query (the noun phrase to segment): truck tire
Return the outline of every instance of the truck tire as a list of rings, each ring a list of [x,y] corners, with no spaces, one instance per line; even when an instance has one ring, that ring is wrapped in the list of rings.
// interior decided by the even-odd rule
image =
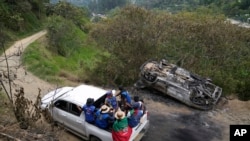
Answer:
[[[91,136],[90,141],[101,141],[101,139],[97,138],[99,137]]]
[[[143,78],[149,82],[150,83],[155,83],[157,78],[157,74],[148,73],[144,73],[143,76]]]

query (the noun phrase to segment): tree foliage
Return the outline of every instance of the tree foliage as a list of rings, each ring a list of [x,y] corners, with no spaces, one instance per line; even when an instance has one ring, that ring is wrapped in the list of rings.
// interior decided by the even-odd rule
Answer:
[[[82,47],[82,39],[84,35],[82,31],[70,20],[68,20],[60,16],[51,16],[48,20],[48,26],[47,24],[48,32],[49,45],[48,47],[51,51],[62,56],[67,57],[71,55],[71,54],[75,52],[81,47]]]
[[[216,11],[219,9],[220,12],[232,18],[236,18],[240,20],[245,21],[249,18],[250,18],[249,12],[250,8],[250,1],[248,0],[136,0],[135,3],[136,5],[148,8],[149,9],[157,9],[166,10],[173,13],[177,13],[184,10],[187,11],[193,11],[202,6],[208,7]]]
[[[91,11],[95,13],[99,13],[104,14],[112,9],[116,8],[117,7],[122,7],[126,5],[127,3],[128,5],[128,0],[93,0],[92,2],[91,0],[88,6]]]
[[[164,27],[163,24],[167,20],[160,16],[155,17],[156,21],[151,19],[155,16],[147,10],[137,7],[125,7],[118,15],[102,24],[96,25],[96,27],[91,33],[92,37],[105,48],[111,53],[107,62],[106,66],[101,66],[100,73],[104,73],[109,81],[115,81],[119,83],[130,83],[137,75],[139,65],[148,58],[154,57],[158,52],[158,45],[161,38],[159,38],[162,33]],[[125,74],[128,77],[119,77]],[[130,64],[130,66],[127,65]]]
[[[73,6],[72,4],[65,2],[61,2],[60,0],[60,2],[54,5],[50,5],[47,9],[47,15],[50,16],[55,15],[60,16],[66,19],[70,20],[82,30],[86,32],[88,31],[88,29],[86,25],[88,23],[89,15],[90,15],[87,9],[82,8]]]
[[[38,28],[34,26],[39,26],[40,24],[39,20],[43,18],[45,14],[44,9],[45,11],[44,3],[49,1],[45,0],[40,0],[42,1],[36,0],[0,0],[0,15],[1,23],[7,28],[16,31],[23,31],[30,30],[34,28]]]
[[[142,8],[132,6],[123,9],[113,18],[98,24],[94,30],[92,30],[91,35],[97,42],[101,46],[108,50],[110,55],[104,57],[106,59],[94,73],[100,75],[100,78],[104,80],[99,82],[109,82],[126,84],[130,84],[134,82],[138,79],[139,68],[142,63],[149,59],[155,58],[156,59],[165,58],[178,65],[203,76],[212,78],[216,84],[223,87],[225,93],[236,93],[239,82],[250,77],[250,56],[249,42],[250,40],[250,30],[232,25],[225,21],[225,17],[221,15],[206,14],[210,11],[206,9],[201,9],[197,12],[184,12],[174,15],[166,13],[149,11]]]
[[[87,10],[82,8],[76,7],[66,2],[60,2],[55,5],[51,5],[53,6],[47,9],[48,10],[49,10],[47,14],[51,16],[48,19],[48,24],[47,26],[48,30],[49,44],[48,48],[55,53],[60,55],[66,57],[70,56],[73,53],[79,50],[80,46],[81,48],[83,44],[83,38],[85,37],[85,33],[83,32],[88,32],[88,27],[89,19]]]

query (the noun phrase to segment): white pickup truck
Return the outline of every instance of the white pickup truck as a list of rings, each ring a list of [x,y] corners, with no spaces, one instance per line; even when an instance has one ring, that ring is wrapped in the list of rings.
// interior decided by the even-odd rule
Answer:
[[[106,94],[106,90],[96,87],[88,85],[81,85],[76,87],[65,87],[54,90],[45,95],[42,99],[41,108],[43,109],[47,109],[53,118],[54,122],[58,123],[74,134],[86,140],[93,141],[112,141],[111,131],[101,129],[94,125],[89,123],[85,122],[85,117],[83,112],[79,111],[78,106],[83,106],[86,102],[87,98],[94,98],[95,101],[94,104],[96,108],[100,108],[101,104],[103,104],[105,100]],[[134,127],[129,141],[140,141],[143,136],[146,132],[149,126],[147,110],[141,119],[141,120],[138,126]]]

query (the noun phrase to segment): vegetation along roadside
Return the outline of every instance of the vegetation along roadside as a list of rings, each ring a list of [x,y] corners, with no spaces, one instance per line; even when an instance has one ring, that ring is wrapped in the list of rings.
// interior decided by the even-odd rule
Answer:
[[[93,11],[101,13],[99,18],[93,20],[91,10],[85,7],[76,7],[66,2],[59,2],[54,5],[49,3],[49,0],[24,0],[20,1],[6,0],[0,0],[0,38],[1,54],[13,41],[42,29],[46,28],[48,32],[46,36],[40,39],[29,46],[22,56],[23,63],[28,70],[41,78],[54,84],[71,85],[82,83],[88,83],[101,86],[106,85],[121,85],[128,86],[133,84],[138,78],[139,68],[142,63],[149,59],[165,59],[202,76],[211,78],[213,82],[223,88],[223,95],[237,95],[240,100],[250,100],[249,90],[250,66],[250,50],[249,46],[250,40],[250,29],[239,27],[226,22],[227,15],[247,22],[250,3],[246,0],[237,1],[233,0],[228,1],[220,0],[203,0],[197,1],[189,0],[190,4],[184,3],[179,3],[175,4],[169,1],[161,0],[143,2],[138,0],[133,6],[125,2],[120,2],[118,7],[110,11],[103,7],[103,9],[94,9],[96,6],[92,5]],[[10,125],[12,130],[16,122],[8,117],[14,117],[13,107],[3,106],[0,110],[1,118],[1,125]],[[1,105],[10,105],[4,96],[1,92]],[[21,120],[20,123],[24,123],[28,120]],[[11,119],[10,123],[4,119]],[[108,2],[104,0],[101,2]]]
[[[58,76],[81,78],[79,79],[72,79],[82,82],[88,82],[99,85],[108,84],[115,84],[132,85],[138,78],[139,66],[145,61],[152,58],[156,59],[165,58],[174,63],[189,70],[206,77],[210,77],[214,83],[222,87],[224,95],[238,94],[241,99],[246,100],[250,97],[244,93],[248,90],[247,81],[250,77],[249,68],[249,52],[249,29],[244,28],[233,25],[225,21],[226,17],[222,15],[214,14],[208,9],[205,8],[199,9],[195,12],[181,12],[176,14],[172,14],[165,12],[150,10],[134,6],[128,6],[117,11],[112,16],[98,22],[87,24],[88,32],[74,29],[67,30],[67,28],[77,28],[77,26],[72,26],[72,23],[63,21],[58,24],[48,26],[48,45],[40,45],[47,49],[51,48],[53,58],[46,56],[42,60],[50,62],[56,61],[49,70],[49,67],[39,67],[47,70],[44,72],[54,70],[53,77],[56,72]],[[54,20],[64,20],[64,17],[54,17]],[[23,56],[24,61],[28,59],[28,54]],[[69,36],[60,36],[60,33],[68,35]],[[72,54],[68,55],[61,52],[70,53]],[[27,68],[37,68],[34,66]],[[64,30],[68,32],[59,32]],[[48,72],[45,77],[49,76]],[[68,26],[62,24],[70,24]],[[72,49],[75,53],[71,53]]]

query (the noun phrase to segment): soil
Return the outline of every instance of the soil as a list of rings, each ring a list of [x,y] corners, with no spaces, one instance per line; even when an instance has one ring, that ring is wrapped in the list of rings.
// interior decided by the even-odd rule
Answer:
[[[133,95],[139,95],[144,101],[147,107],[149,113],[150,127],[146,135],[141,139],[144,141],[166,141],[164,140],[179,141],[187,140],[194,141],[229,141],[229,126],[233,124],[250,124],[250,101],[240,101],[234,97],[222,97],[218,104],[212,110],[206,111],[201,111],[187,106],[182,103],[164,95],[156,91],[146,89],[142,90],[134,90],[133,87],[128,87],[129,92]],[[23,87],[27,98],[34,100],[38,93],[38,89],[41,89],[41,94],[44,95],[49,91],[56,88],[56,86],[40,79],[25,69],[20,60],[21,54],[26,47],[35,40],[40,38],[46,34],[46,31],[41,31],[31,36],[16,42],[16,43],[7,50],[6,53],[11,71],[10,77],[13,83],[13,88]],[[65,131],[61,131],[63,132],[60,136],[59,141],[80,141],[81,139]],[[7,78],[6,63],[4,60],[4,56],[2,54],[0,61],[0,71],[2,79]],[[7,87],[8,82],[4,80],[4,83]]]

